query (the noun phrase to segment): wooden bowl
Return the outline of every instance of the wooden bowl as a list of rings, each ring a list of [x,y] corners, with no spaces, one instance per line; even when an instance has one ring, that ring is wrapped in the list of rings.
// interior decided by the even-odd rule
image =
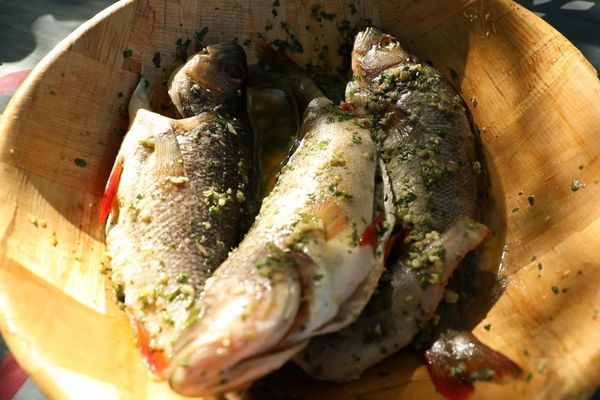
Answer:
[[[600,243],[600,163],[600,84],[596,72],[573,45],[543,21],[509,0],[435,0],[357,1],[353,7],[343,1],[323,0],[319,9],[304,1],[223,1],[124,0],[97,15],[62,42],[33,71],[15,95],[2,117],[0,143],[0,330],[20,363],[50,398],[117,398],[154,399],[175,397],[167,385],[149,378],[140,360],[127,319],[114,304],[106,276],[101,272],[104,255],[103,231],[96,222],[101,194],[128,121],[122,112],[141,72],[164,76],[176,64],[176,39],[192,39],[205,25],[209,28],[205,43],[237,38],[242,43],[271,24],[267,39],[299,40],[304,52],[291,54],[302,64],[316,59],[326,43],[335,68],[340,61],[337,54],[344,19],[353,27],[363,17],[397,37],[419,56],[432,62],[460,89],[480,130],[492,179],[494,234],[480,263],[481,270],[499,273],[505,284],[487,304],[483,297],[472,321],[474,335],[519,363],[529,377],[506,385],[477,384],[475,398],[586,398],[600,381],[600,262],[596,258]],[[418,355],[406,351],[372,369],[362,380],[342,385],[315,383],[296,372],[277,373],[277,383],[305,398],[350,399],[429,399],[437,396]],[[160,69],[151,61],[156,52],[162,53]]]

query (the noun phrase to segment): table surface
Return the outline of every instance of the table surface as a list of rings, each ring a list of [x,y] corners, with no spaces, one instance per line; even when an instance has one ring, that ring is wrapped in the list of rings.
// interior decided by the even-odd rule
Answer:
[[[108,0],[0,0],[0,43],[4,43],[0,48],[0,114],[17,87],[34,65],[60,41],[86,20],[115,1]],[[518,0],[517,2],[528,8],[551,24],[579,48],[597,70],[600,70],[600,1],[528,0]],[[46,398],[19,367],[0,336],[0,400],[42,400]],[[592,398],[600,400],[600,389]]]

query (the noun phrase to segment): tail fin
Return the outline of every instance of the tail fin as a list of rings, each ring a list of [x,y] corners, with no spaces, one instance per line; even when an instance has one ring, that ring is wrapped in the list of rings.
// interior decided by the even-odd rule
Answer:
[[[447,398],[453,400],[466,400],[474,390],[473,383],[478,380],[491,381],[498,383],[504,383],[506,377],[518,377],[522,369],[510,359],[481,342],[471,332],[448,330],[426,351],[425,358],[428,371],[437,391]]]
[[[451,276],[462,260],[469,252],[473,250],[487,237],[489,230],[486,226],[466,217],[463,217],[454,222],[439,238],[428,245],[425,250],[426,251],[442,247],[444,256],[442,261],[441,282],[432,284],[426,287],[421,296],[421,307],[425,313],[430,314],[434,312],[442,298],[445,285],[447,281]]]
[[[299,110],[299,115],[302,115],[310,101],[316,98],[325,97],[322,91],[314,81],[309,77],[305,71],[288,56],[276,50],[267,43],[262,42],[255,45],[255,51],[260,62],[281,75],[283,80],[291,90],[298,105]]]
[[[143,109],[150,110],[151,87],[151,83],[145,76],[141,76],[138,84],[136,88],[133,93],[129,103],[128,110],[131,124],[134,120],[138,110]]]

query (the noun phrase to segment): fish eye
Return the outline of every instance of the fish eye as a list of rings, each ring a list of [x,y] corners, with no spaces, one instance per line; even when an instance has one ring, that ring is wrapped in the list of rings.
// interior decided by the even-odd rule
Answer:
[[[201,93],[201,89],[199,85],[197,84],[193,84],[191,88],[191,92],[193,96],[197,96]]]
[[[244,78],[245,74],[243,69],[240,65],[234,64],[226,64],[224,67],[224,72],[230,77],[234,79],[240,80]]]

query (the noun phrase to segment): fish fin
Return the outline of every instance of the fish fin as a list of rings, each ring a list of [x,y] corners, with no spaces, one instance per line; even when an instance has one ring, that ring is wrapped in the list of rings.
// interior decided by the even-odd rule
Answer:
[[[441,282],[432,284],[426,287],[422,293],[421,298],[421,308],[426,313],[433,313],[437,307],[443,295],[445,284],[466,255],[477,247],[487,236],[489,232],[488,227],[467,217],[461,217],[454,222],[446,231],[441,234],[440,238],[432,242],[427,246],[426,250],[435,248],[440,246],[444,248],[444,255],[441,273]]]
[[[148,332],[140,321],[136,318],[132,316],[131,318],[135,333],[135,336],[137,344],[143,359],[152,373],[160,377],[164,377],[164,372],[169,364],[169,358],[163,350],[155,350],[150,347],[150,338]]]
[[[265,64],[273,70],[282,74],[284,82],[288,85],[292,92],[295,100],[298,106],[298,112],[301,116],[312,99],[326,97],[319,87],[308,75],[305,71],[288,56],[272,47],[271,45],[264,42],[256,43],[255,51],[260,62]]]
[[[112,210],[119,209],[116,207],[117,199],[117,193],[123,168],[123,163],[124,161],[123,156],[119,155],[116,160],[108,180],[103,197],[98,218],[99,225],[103,225],[106,223],[108,216]]]
[[[140,109],[150,110],[151,83],[146,77],[142,76],[141,75],[140,80],[133,93],[128,106],[128,111],[130,119],[130,123],[134,120],[137,113]]]
[[[154,147],[155,151],[155,172],[158,177],[176,177],[184,175],[182,154],[175,134],[173,131],[168,131],[155,137]]]
[[[488,227],[468,217],[463,217],[456,220],[440,238],[446,249],[446,255],[444,261],[444,275],[449,277],[460,262],[468,253],[474,249],[486,238],[489,233]]]
[[[282,72],[287,70],[292,69],[299,73],[305,73],[300,66],[293,61],[290,57],[272,47],[271,45],[265,42],[258,42],[255,47],[255,51],[259,61],[266,64],[272,68]]]
[[[313,293],[313,289],[315,280],[316,264],[312,258],[307,254],[301,251],[289,250],[289,254],[296,264],[301,288],[301,293],[305,294]],[[294,321],[288,330],[281,342],[285,344],[285,339],[298,332],[307,322],[310,315],[310,301],[302,301]]]
[[[359,247],[370,246],[374,249],[376,248],[380,230],[380,227],[384,219],[384,214],[380,213],[365,229],[362,234],[360,238]]]
[[[466,400],[474,390],[473,383],[478,380],[490,381],[497,383],[505,383],[509,377],[517,378],[521,373],[521,368],[507,357],[479,341],[471,332],[448,330],[439,337],[425,353],[425,358],[428,371],[436,390],[445,397],[452,400]]]
[[[330,198],[313,207],[311,214],[323,221],[325,228],[325,236],[326,240],[331,240],[348,227],[349,223],[349,219],[345,210],[331,198]]]

